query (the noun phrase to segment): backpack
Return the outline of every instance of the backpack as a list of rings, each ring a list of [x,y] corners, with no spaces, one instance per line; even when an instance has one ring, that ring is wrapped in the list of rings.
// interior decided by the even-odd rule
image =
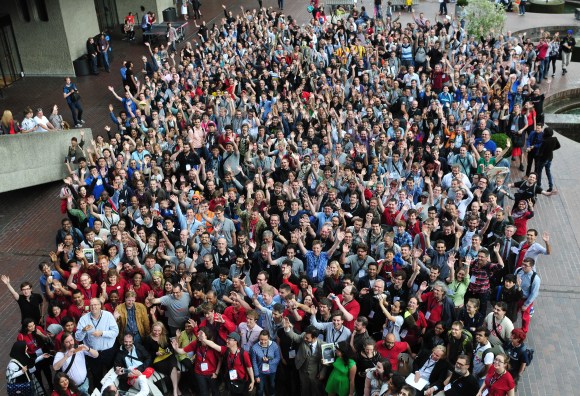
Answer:
[[[529,348],[526,346],[524,351],[523,351],[527,356],[528,363],[527,363],[526,367],[529,367],[531,364],[533,360],[535,351],[534,349]]]

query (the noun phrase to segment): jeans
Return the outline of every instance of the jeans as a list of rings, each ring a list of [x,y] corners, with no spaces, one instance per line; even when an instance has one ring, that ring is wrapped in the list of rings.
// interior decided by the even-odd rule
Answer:
[[[448,12],[447,7],[447,3],[444,1],[443,1],[439,3],[439,10],[440,14],[442,14],[446,15]]]
[[[78,385],[77,386],[77,387],[79,391],[82,396],[88,396],[89,394],[89,381],[87,377],[84,382],[82,384]]]
[[[549,63],[550,59],[548,55],[544,59],[539,61],[538,69],[537,74],[537,80],[538,84],[541,83],[542,79],[546,79],[548,74],[549,68]]]
[[[75,102],[67,100],[67,103],[71,111],[73,119],[73,126],[79,124],[82,119],[83,110],[79,99]]]
[[[260,382],[258,385],[257,392],[257,396],[263,396],[265,391],[266,391],[269,396],[274,396],[275,392],[275,373],[267,374],[261,373],[259,374]]]
[[[279,9],[283,9],[284,7],[284,0],[278,0],[278,3],[277,1]]]
[[[541,160],[536,162],[537,184],[541,187],[542,172],[544,168],[546,171],[546,175],[548,179],[548,184],[549,188],[553,188],[553,181],[551,171],[551,164],[552,160]]]
[[[108,58],[108,52],[106,51],[102,51],[104,52],[100,52],[102,64],[105,69],[108,72],[110,70],[110,66]]]
[[[212,396],[217,396],[221,393],[219,392],[218,379],[216,378],[212,378],[211,375],[205,376],[206,375],[195,374],[196,381],[198,386],[199,394],[201,396],[206,396],[210,395],[210,390]]]
[[[524,1],[521,1],[519,7],[519,14],[521,15],[525,15],[525,10],[526,12],[525,5],[526,5]]]

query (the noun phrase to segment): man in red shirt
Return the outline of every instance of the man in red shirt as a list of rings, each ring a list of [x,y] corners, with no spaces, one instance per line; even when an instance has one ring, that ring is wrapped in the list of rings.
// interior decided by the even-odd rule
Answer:
[[[240,348],[241,337],[238,333],[232,332],[227,337],[227,346],[220,346],[210,340],[204,335],[200,334],[199,341],[222,354],[225,360],[225,368],[228,372],[227,375],[230,392],[231,395],[244,395],[253,390],[255,382],[252,366],[249,353]],[[243,385],[238,389],[234,384],[241,382],[249,386],[247,388]]]
[[[437,322],[442,321],[446,322],[446,326],[450,326],[452,321],[453,304],[447,294],[447,289],[444,283],[440,281],[436,281],[433,286],[431,292],[425,293],[423,292],[428,288],[427,282],[422,282],[416,295],[420,302],[422,302],[422,309],[428,324],[428,328],[433,328]]]
[[[392,369],[396,371],[398,368],[398,359],[400,354],[406,352],[411,356],[412,354],[411,348],[407,342],[396,342],[395,335],[389,332],[385,337],[382,343],[377,343],[376,348],[377,352],[384,358],[388,359],[391,363]]]
[[[81,290],[78,289],[73,291],[72,296],[72,301],[71,305],[67,309],[69,317],[70,315],[77,323],[82,315],[90,311],[89,306],[89,300],[83,298],[83,294]]]
[[[383,210],[382,217],[383,223],[391,227],[394,227],[398,220],[402,217],[398,215],[401,213],[397,210],[397,201],[394,199],[390,199],[387,203],[387,207]]]
[[[332,299],[335,309],[341,311],[344,317],[344,326],[348,328],[352,332],[354,329],[354,324],[356,320],[360,313],[360,306],[359,302],[355,300],[355,295],[357,291],[355,287],[351,285],[348,285],[343,288],[342,294],[337,296],[339,298]]]

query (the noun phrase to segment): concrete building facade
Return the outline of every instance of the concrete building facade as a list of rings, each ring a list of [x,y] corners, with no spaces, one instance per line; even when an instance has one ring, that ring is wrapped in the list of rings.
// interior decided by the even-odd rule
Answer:
[[[86,53],[86,42],[89,37],[97,35],[102,30],[114,28],[115,19],[118,27],[129,11],[142,15],[141,9],[156,12],[158,16],[157,20],[161,22],[163,9],[176,6],[174,0],[3,0],[0,12],[0,20],[4,24],[11,24],[7,31],[12,31],[15,43],[8,48],[0,48],[0,53],[4,51],[14,59],[11,67],[0,64],[1,74],[10,74],[9,82],[19,78],[22,74],[32,76],[61,76],[74,75],[74,61]],[[116,18],[105,24],[105,17],[112,15]]]

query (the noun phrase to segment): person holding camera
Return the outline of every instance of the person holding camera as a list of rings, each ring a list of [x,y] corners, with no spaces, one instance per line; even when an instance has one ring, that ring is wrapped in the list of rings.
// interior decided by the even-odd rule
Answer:
[[[62,337],[62,350],[56,353],[53,362],[53,368],[56,372],[61,371],[69,377],[76,385],[81,395],[88,395],[89,384],[87,368],[85,360],[85,356],[90,356],[95,359],[100,355],[97,350],[93,349],[86,345],[78,345],[72,333],[65,332]]]
[[[71,78],[66,76],[65,80],[65,84],[63,88],[63,96],[67,103],[71,111],[73,119],[73,125],[77,128],[81,128],[85,122],[82,118],[83,113],[83,109],[80,102],[80,96],[78,92],[78,88],[75,83],[71,82]]]

